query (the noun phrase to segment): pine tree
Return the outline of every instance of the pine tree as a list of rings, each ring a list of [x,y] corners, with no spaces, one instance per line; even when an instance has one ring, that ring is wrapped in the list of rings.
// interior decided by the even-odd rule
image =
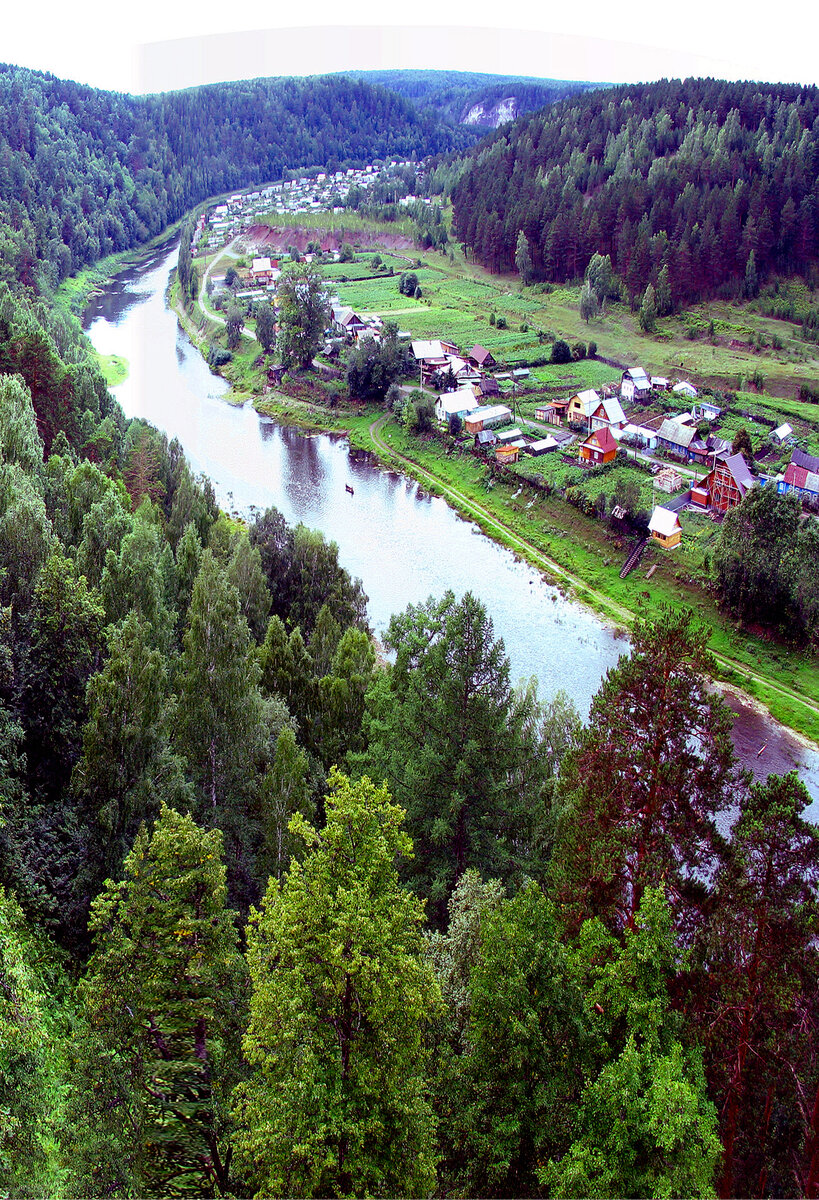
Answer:
[[[736,764],[730,733],[732,717],[722,698],[712,691],[705,632],[695,626],[691,612],[662,609],[654,619],[638,618],[632,635],[632,653],[610,669],[592,703],[588,727],[564,768],[566,805],[552,862],[553,879],[566,924],[576,929],[584,919],[599,915],[610,930],[621,931],[632,924],[645,888],[665,880],[677,923],[692,921],[704,897],[705,880],[718,863],[723,846],[714,818],[737,799],[744,779]]]
[[[78,992],[78,1026],[72,1049],[73,1066],[66,1127],[66,1166],[80,1195],[209,1196],[231,1189],[228,1103],[239,1065],[239,1040],[245,1009],[245,975],[232,914],[227,908],[221,833],[201,830],[192,820],[163,805],[151,835],[143,828],[125,862],[122,882],[109,882],[92,907],[90,926],[95,945]]]
[[[518,234],[514,257],[515,267],[520,277],[523,285],[527,285],[531,280],[533,269],[533,264],[530,244],[525,233],[521,228]]]
[[[366,778],[354,783],[331,771],[325,828],[319,833],[297,815],[290,830],[305,840],[304,861],[293,861],[281,885],[273,878],[260,911],[253,914],[248,934],[248,961],[253,984],[250,1024],[243,1047],[255,1074],[239,1091],[237,1152],[259,1196],[424,1195],[434,1187],[434,1124],[425,1088],[422,1025],[437,1001],[437,986],[421,954],[422,905],[400,886],[395,860],[412,852],[400,809]]]

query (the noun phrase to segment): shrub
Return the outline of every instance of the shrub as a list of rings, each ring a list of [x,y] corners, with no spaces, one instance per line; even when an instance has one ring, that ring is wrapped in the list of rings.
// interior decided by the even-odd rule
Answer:
[[[571,350],[572,359],[575,361],[580,361],[586,357],[586,345],[582,342],[577,342],[572,345]]]
[[[588,358],[595,358],[597,354],[597,344],[593,341],[588,342],[587,354]]]
[[[507,319],[502,316],[497,316],[495,324],[498,329],[507,329]]]
[[[552,344],[551,358],[551,362],[557,364],[565,364],[572,361],[572,354],[568,343],[562,339],[558,339]]]

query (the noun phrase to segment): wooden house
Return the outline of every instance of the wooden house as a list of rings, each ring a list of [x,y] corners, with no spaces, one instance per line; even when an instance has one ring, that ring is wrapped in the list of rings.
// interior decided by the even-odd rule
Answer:
[[[620,388],[620,398],[627,401],[644,400],[649,397],[651,389],[651,382],[644,369],[639,367],[626,369],[622,376]]]
[[[657,431],[657,439],[659,446],[668,450],[682,459],[688,459],[690,445],[697,435],[696,428],[688,414],[681,417],[669,417],[664,420]]]
[[[616,456],[618,445],[607,425],[602,428],[595,430],[579,445],[579,456],[581,460],[597,465],[613,461]]]
[[[819,499],[819,456],[812,456],[795,447],[792,452],[791,460],[782,479],[777,481],[777,490],[782,494],[793,491],[801,498]]]
[[[548,404],[536,407],[535,412],[535,419],[559,426],[563,418],[567,415],[570,403],[570,399],[554,401]]]
[[[749,489],[757,483],[752,475],[742,454],[739,453],[716,463],[714,469],[691,490],[691,502],[702,507],[710,507],[718,512],[724,513],[739,504]]]
[[[568,403],[567,414],[569,422],[588,423],[592,413],[596,411],[602,400],[596,391],[589,389],[581,392],[571,397]]]
[[[660,471],[655,478],[655,484],[658,489],[669,495],[676,491],[680,490],[683,482],[681,474],[672,467],[667,467]]]
[[[649,522],[649,530],[652,540],[658,542],[663,549],[672,549],[680,544],[682,536],[682,530],[677,513],[661,506],[656,506]]]
[[[468,357],[470,362],[475,366],[483,370],[493,369],[496,365],[496,361],[490,351],[481,346],[476,344],[469,353]]]
[[[465,428],[467,433],[472,435],[476,434],[482,430],[506,424],[511,420],[511,411],[508,407],[501,405],[482,407],[469,414],[465,419]]]
[[[598,406],[590,415],[590,426],[592,430],[605,426],[623,429],[628,422],[619,400],[615,397],[604,397]]]

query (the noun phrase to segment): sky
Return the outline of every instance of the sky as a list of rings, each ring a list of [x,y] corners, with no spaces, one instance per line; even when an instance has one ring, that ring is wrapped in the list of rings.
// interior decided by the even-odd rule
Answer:
[[[655,0],[586,0],[582,5],[543,0],[492,6],[459,0],[417,0],[387,9],[383,0],[355,0],[354,4],[317,0],[277,5],[274,0],[135,0],[74,0],[26,5],[12,2],[3,15],[0,59],[111,90],[140,93],[264,75],[309,74],[381,68],[434,68],[606,82],[642,82],[669,76],[703,75],[768,82],[819,83],[819,57],[810,28],[818,22],[813,0],[796,0],[783,20],[751,17],[751,11],[711,0],[688,0],[684,6],[660,4]]]

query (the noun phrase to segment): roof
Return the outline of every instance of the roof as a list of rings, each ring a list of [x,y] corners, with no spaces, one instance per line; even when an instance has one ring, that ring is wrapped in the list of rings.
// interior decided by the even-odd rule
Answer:
[[[493,430],[481,430],[476,435],[477,440],[480,445],[491,444],[497,441],[497,436]]]
[[[530,443],[529,450],[535,452],[551,450],[560,444],[555,437],[550,435],[542,439]]]
[[[503,416],[511,417],[511,411],[507,406],[501,405],[482,407],[478,409],[471,415],[473,420],[479,417],[484,420],[488,419],[492,419]]]
[[[607,425],[595,431],[581,444],[583,445],[595,444],[599,449],[605,453],[617,449],[617,443]]]
[[[260,257],[253,260],[251,271],[254,272],[269,271],[273,269],[271,259],[270,257]]]
[[[490,359],[494,360],[490,351],[480,345],[476,344],[469,353],[469,358],[473,359],[480,365]]]
[[[441,395],[436,403],[436,407],[446,415],[473,411],[479,407],[478,403],[470,389],[463,390]]]
[[[522,437],[522,430],[518,427],[513,427],[512,429],[504,431],[498,434],[498,440],[504,442],[514,441],[514,439]]]
[[[681,393],[693,398],[697,398],[698,394],[696,388],[687,381],[680,381],[673,386],[672,391],[676,393]]]
[[[650,532],[656,532],[665,537],[671,536],[680,526],[677,513],[661,506],[656,506],[652,514],[648,527]]]
[[[733,456],[727,457],[718,464],[716,470],[723,466],[729,470],[739,488],[740,492],[743,496],[750,487],[754,485],[756,481],[751,473],[741,452]]]
[[[411,342],[411,347],[416,360],[439,359],[446,359],[447,353],[440,340],[419,340]]]
[[[777,437],[780,441],[785,439],[787,437],[792,435],[792,428],[786,422],[773,431],[773,436]]]
[[[479,381],[479,385],[482,395],[486,396],[493,395],[500,395],[500,389],[496,380],[491,377],[484,377]]]
[[[696,435],[696,428],[682,422],[675,418],[666,418],[657,431],[658,438],[687,449]]]
[[[792,452],[791,463],[810,472],[819,472],[819,456],[812,456],[795,447]]]
[[[624,373],[624,377],[630,378],[637,386],[648,388],[650,387],[650,382],[645,370],[641,367],[628,368]]]
[[[592,414],[601,403],[601,399],[597,392],[591,389],[588,389],[576,394],[572,399],[579,401],[586,417],[590,417]]]
[[[626,421],[625,414],[619,401],[616,397],[609,397],[603,399],[598,407],[603,409],[603,412],[607,421],[618,424]],[[597,411],[591,415],[600,416],[601,414]]]
[[[799,489],[819,494],[819,473],[807,471],[804,467],[797,466],[793,461],[787,467],[784,477],[784,482]]]

